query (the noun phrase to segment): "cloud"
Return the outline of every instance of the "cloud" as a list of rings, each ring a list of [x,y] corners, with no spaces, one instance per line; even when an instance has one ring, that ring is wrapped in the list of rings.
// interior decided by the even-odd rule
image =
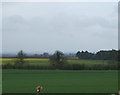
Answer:
[[[53,52],[56,50],[61,50],[65,52],[75,52],[78,50],[83,50],[96,51],[102,49],[112,49],[117,48],[117,34],[117,21],[116,16],[110,15],[105,16],[105,17],[100,15],[102,15],[101,13],[103,12],[97,12],[97,9],[95,12],[90,11],[88,14],[88,11],[86,12],[77,6],[78,7],[72,6],[68,7],[59,5],[59,7],[50,5],[52,6],[51,7],[49,6],[46,8],[42,10],[41,7],[39,9],[40,13],[32,14],[38,11],[34,10],[32,13],[28,12],[27,13],[32,15],[30,18],[29,17],[31,15],[16,14],[12,14],[3,18],[3,52],[16,52],[22,49],[23,50],[27,52],[38,52],[38,51],[42,52],[46,51],[49,52]],[[33,10],[33,6],[29,7]],[[100,14],[94,14],[96,13],[94,12],[99,13]],[[27,16],[29,18],[30,19],[26,19]],[[112,14],[108,12],[107,14]]]

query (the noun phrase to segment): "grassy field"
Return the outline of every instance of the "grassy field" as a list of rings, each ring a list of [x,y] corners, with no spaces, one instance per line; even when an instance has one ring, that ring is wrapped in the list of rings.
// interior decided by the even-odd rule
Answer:
[[[36,86],[41,85],[42,85],[44,89],[43,89],[41,93],[116,93],[118,90],[118,84],[117,71],[111,70],[113,71],[107,70],[109,71],[102,71],[104,70],[98,71],[81,71],[63,70],[11,70],[5,70],[4,68],[3,73],[3,93],[36,93]]]

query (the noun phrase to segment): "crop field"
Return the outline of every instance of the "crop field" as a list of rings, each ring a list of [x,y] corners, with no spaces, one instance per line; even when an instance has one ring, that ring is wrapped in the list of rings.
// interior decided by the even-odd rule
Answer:
[[[106,65],[110,62],[109,61],[97,60],[71,60],[73,59],[69,60],[71,59],[67,60],[67,63],[70,64],[81,64],[90,65],[99,64]],[[25,60],[26,64],[34,65],[45,66],[49,66],[50,64],[49,63],[49,59],[45,59],[41,58],[37,59],[39,58],[26,58]],[[4,58],[2,59],[0,59],[1,60],[2,60],[2,65],[4,65],[8,63],[12,64],[13,66],[14,64],[15,59],[13,58]]]
[[[26,58],[25,60],[26,64],[34,65],[38,65],[47,66],[49,65],[49,59],[45,59],[41,58],[40,59],[36,58]],[[12,64],[13,65],[14,65],[14,61],[17,59],[13,58],[4,58],[2,59],[0,59],[1,60],[2,60],[2,65],[4,65],[8,63]]]
[[[117,78],[118,72],[114,70],[103,71],[105,70],[97,71],[93,71],[85,70],[79,71],[67,70],[19,70],[7,69],[3,69],[3,93],[36,93],[36,87],[40,85],[43,86],[43,91],[42,89],[41,93],[116,93],[118,90],[118,76]]]

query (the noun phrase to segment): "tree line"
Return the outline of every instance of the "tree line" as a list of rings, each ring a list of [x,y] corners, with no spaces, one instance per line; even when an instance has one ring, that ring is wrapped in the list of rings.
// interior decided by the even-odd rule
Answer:
[[[80,51],[82,52],[78,51],[76,54],[76,58],[77,57],[80,59],[85,59],[98,60],[118,60],[118,53],[120,50],[119,51],[115,50],[107,50],[109,51],[103,50],[105,51],[102,50],[100,51],[99,51],[95,53],[91,53],[87,51]]]

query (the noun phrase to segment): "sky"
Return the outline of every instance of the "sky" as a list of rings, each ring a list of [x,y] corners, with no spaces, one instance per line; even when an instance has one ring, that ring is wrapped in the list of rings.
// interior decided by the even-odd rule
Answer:
[[[14,2],[9,3],[5,2],[7,3],[3,3],[2,8],[2,52],[5,53],[14,53],[18,52],[22,50],[27,53],[41,53],[45,52],[52,53],[56,51],[57,50],[59,50],[66,53],[75,53],[79,50],[80,51],[84,50],[82,51],[96,52],[100,50],[103,50],[118,49],[118,28],[117,7],[118,3],[108,3],[110,2],[96,3],[92,2],[90,3],[85,3],[81,2],[77,3],[70,2],[72,3],[66,2],[56,3],[52,2],[48,3],[39,2],[39,3],[32,2],[14,3]]]

